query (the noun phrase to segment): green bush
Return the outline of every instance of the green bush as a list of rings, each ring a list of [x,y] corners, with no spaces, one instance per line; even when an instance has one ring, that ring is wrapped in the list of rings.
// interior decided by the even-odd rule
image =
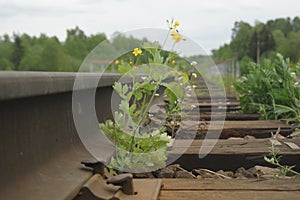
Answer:
[[[284,59],[282,55],[277,54],[275,61],[266,60],[260,65],[253,63],[249,63],[249,74],[242,77],[237,81],[234,84],[236,90],[239,95],[240,104],[241,108],[244,112],[259,113],[261,114],[263,119],[284,119],[288,122],[292,122],[299,121],[300,117],[300,89],[299,85],[300,79],[300,63],[293,67],[290,67],[290,63],[289,59]]]

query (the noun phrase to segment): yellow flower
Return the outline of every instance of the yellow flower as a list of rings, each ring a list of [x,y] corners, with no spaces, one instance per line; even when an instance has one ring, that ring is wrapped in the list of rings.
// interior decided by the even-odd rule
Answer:
[[[135,55],[133,56],[137,56],[142,54],[142,50],[138,48],[135,48],[132,53]]]
[[[131,65],[133,65],[133,62],[131,61],[128,63]]]
[[[177,44],[181,39],[182,41],[182,35],[180,35],[176,29],[173,29],[171,33],[172,38]]]
[[[171,60],[173,61],[171,62],[173,65],[177,63],[176,62],[175,60]]]
[[[120,63],[119,60],[115,60],[114,64],[117,65]]]
[[[179,26],[180,25],[179,21],[175,21],[173,25],[175,27]]]

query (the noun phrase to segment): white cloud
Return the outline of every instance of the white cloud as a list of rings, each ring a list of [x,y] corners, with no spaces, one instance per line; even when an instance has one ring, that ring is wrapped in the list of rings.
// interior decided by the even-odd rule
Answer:
[[[148,27],[153,28],[166,28],[165,20],[171,17],[176,17],[182,24],[181,29],[182,33],[194,40],[206,49],[210,50],[216,48],[230,40],[231,34],[231,30],[235,21],[243,20],[253,24],[255,20],[263,21],[280,17],[293,17],[300,13],[300,1],[294,0],[281,1],[281,0],[216,0],[186,0],[182,1],[160,0],[145,1],[135,0],[61,0],[57,1],[51,0],[0,0],[0,5],[1,9],[0,16],[0,34],[16,32],[22,33],[24,32],[33,35],[38,35],[41,33],[45,33],[49,35],[56,35],[61,39],[65,38],[66,29],[72,28],[77,25],[84,30],[86,34],[92,34],[103,32],[109,35],[116,31],[128,31],[136,29]]]

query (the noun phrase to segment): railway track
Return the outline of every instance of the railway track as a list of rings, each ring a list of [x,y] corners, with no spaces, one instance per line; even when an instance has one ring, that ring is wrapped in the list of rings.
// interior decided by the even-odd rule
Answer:
[[[114,177],[109,174],[100,162],[95,160],[82,144],[77,134],[72,115],[72,91],[75,74],[69,73],[16,73],[1,73],[0,86],[5,89],[0,92],[0,139],[1,143],[0,150],[2,161],[0,165],[0,183],[1,199],[28,200],[72,199],[76,200],[91,199],[126,199],[130,200],[141,199],[220,199],[224,200],[247,199],[300,199],[300,179],[294,179],[219,179],[176,178],[170,179],[153,178],[134,178],[129,174]],[[256,165],[269,166],[262,157],[268,154],[272,137],[271,132],[275,133],[280,126],[280,137],[275,139],[282,144],[277,146],[280,150],[283,164],[296,165],[296,170],[300,171],[300,150],[296,148],[300,143],[299,138],[285,138],[292,131],[291,127],[279,121],[261,121],[258,114],[246,114],[238,112],[239,106],[237,99],[232,95],[228,95],[223,103],[224,98],[220,97],[220,103],[215,95],[213,104],[203,85],[199,88],[204,93],[199,96],[197,105],[201,111],[200,116],[191,111],[187,122],[190,128],[179,135],[189,135],[189,132],[196,132],[196,138],[176,138],[174,144],[169,150],[169,157],[176,156],[180,158],[174,162],[188,170],[203,168],[214,171],[221,170],[235,170],[240,167],[250,168]],[[111,118],[110,103],[111,85],[120,77],[114,74],[105,76],[103,82],[97,86],[96,97],[96,108],[99,121]],[[216,131],[221,131],[221,136],[210,153],[205,158],[199,159],[199,149],[203,146],[203,142],[212,119],[216,121],[226,119],[223,129],[210,130],[212,134]],[[89,95],[91,88],[86,88],[80,92]],[[97,75],[88,74],[87,80],[97,78]],[[186,149],[183,155],[179,156],[182,149]],[[22,90],[15,90],[17,86],[22,86]]]
[[[242,167],[247,169],[252,168],[258,165],[262,166],[273,167],[264,161],[264,156],[268,155],[271,143],[275,141],[282,157],[281,162],[286,165],[292,166],[295,165],[295,170],[300,171],[300,138],[286,138],[293,131],[292,127],[280,121],[270,120],[259,120],[259,115],[239,112],[239,102],[234,96],[230,95],[225,101],[215,102],[211,103],[210,96],[206,94],[199,95],[197,105],[200,111],[200,115],[193,113],[193,111],[184,114],[188,117],[188,121],[184,121],[192,128],[178,134],[187,136],[177,138],[169,152],[169,157],[180,157],[175,162],[189,171],[200,168],[216,171],[220,170],[229,171],[234,171]],[[237,180],[239,179],[229,180],[225,179],[209,180],[183,180],[173,179],[163,180],[163,187],[160,194],[159,199],[235,199],[275,199],[298,199],[300,196],[299,184],[300,180],[290,179],[281,180],[271,179]],[[199,152],[200,148],[206,148],[203,138],[208,134],[214,134],[214,131],[221,131],[220,137],[210,153],[203,158],[199,159]],[[225,123],[221,130],[210,128],[210,133],[207,132],[212,119],[214,120],[225,119]],[[191,139],[188,135],[193,135],[196,130],[196,137]],[[205,89],[201,85],[200,90]],[[213,122],[218,124],[218,121]]]

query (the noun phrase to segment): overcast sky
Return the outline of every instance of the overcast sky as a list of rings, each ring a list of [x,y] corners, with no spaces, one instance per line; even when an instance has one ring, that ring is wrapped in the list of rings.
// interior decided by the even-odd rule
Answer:
[[[142,28],[166,28],[165,20],[173,17],[181,22],[180,31],[182,33],[195,41],[209,51],[216,48],[225,43],[230,41],[231,34],[231,30],[235,21],[243,20],[252,24],[257,20],[264,22],[268,20],[283,17],[289,17],[300,16],[300,0],[194,0],[184,0],[180,1],[176,0],[104,0],[0,0],[0,35],[7,33],[27,33],[31,35],[38,35],[43,32],[49,36],[56,35],[60,40],[64,40],[66,36],[66,30],[78,26],[87,34],[105,33],[109,38],[115,31],[124,32]]]

